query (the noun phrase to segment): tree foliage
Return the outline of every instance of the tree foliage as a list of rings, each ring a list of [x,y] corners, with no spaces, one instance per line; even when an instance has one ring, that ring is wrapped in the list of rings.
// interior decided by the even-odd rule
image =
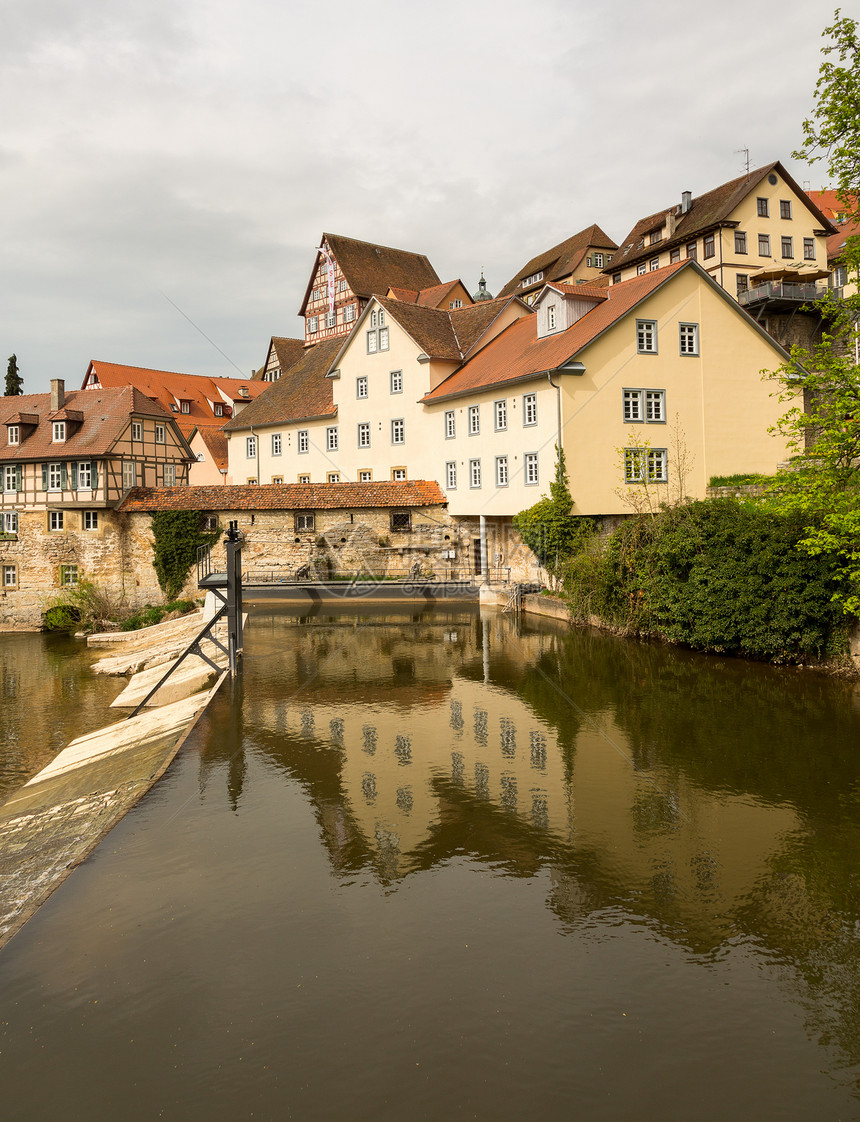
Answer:
[[[5,383],[5,396],[20,396],[23,392],[23,380],[18,371],[17,358],[15,354],[9,356]]]
[[[550,497],[543,496],[536,504],[514,516],[512,521],[514,527],[548,573],[554,587],[567,559],[581,547],[584,541],[593,531],[592,519],[571,515],[573,502],[568,483],[563,449],[556,445],[556,470],[550,489]]]

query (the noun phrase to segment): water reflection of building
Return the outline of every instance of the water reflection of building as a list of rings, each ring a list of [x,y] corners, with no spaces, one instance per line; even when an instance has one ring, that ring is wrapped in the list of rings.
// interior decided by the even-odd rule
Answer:
[[[595,909],[619,901],[671,928],[676,936],[702,950],[718,945],[801,821],[789,803],[767,805],[743,792],[709,790],[669,758],[658,736],[634,735],[622,712],[588,690],[587,668],[565,661],[564,636],[550,629],[518,629],[498,616],[482,620],[467,611],[419,619],[414,628],[366,625],[364,620],[309,622],[279,631],[278,649],[268,652],[264,691],[254,699],[253,739],[303,784],[315,807],[333,867],[342,872],[370,866],[384,883],[466,854],[529,875],[544,867],[550,870],[549,904],[565,924],[576,924]]]

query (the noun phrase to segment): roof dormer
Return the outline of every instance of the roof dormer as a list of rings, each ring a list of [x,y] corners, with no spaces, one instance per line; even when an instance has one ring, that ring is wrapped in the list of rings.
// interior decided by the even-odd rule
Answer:
[[[534,302],[537,318],[537,339],[562,333],[608,297],[606,290],[588,285],[553,284],[544,286]]]

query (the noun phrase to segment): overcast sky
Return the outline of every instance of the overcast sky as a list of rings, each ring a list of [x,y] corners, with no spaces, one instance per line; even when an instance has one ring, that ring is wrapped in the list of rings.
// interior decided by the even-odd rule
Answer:
[[[482,266],[493,294],[533,255],[595,222],[618,242],[639,217],[742,174],[746,147],[754,168],[780,158],[802,185],[826,186],[825,171],[790,161],[811,106],[823,32],[834,8],[817,0],[762,12],[743,0],[714,3],[638,0],[433,1],[145,0],[2,0],[4,38],[0,78],[0,362],[15,351],[27,392],[43,392],[53,376],[77,387],[91,358],[194,373],[246,376],[263,362],[271,334],[301,335],[297,312],[323,230],[427,254],[443,281],[459,276],[474,291]]]

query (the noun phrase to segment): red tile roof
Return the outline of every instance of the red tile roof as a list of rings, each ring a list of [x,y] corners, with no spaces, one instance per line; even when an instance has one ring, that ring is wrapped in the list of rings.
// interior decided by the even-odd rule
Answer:
[[[594,224],[557,245],[535,256],[512,278],[502,288],[499,295],[506,296],[521,292],[531,291],[548,281],[552,281],[570,275],[581,262],[589,248],[613,252],[617,247],[615,242],[605,234],[599,226]],[[539,272],[545,274],[541,280],[530,285],[525,289],[521,287],[521,281]]]
[[[221,427],[229,417],[229,413],[220,417],[215,414],[212,404],[217,403],[227,408],[235,401],[252,400],[268,389],[268,384],[251,379],[212,377],[141,368],[92,360],[81,388],[86,392],[93,392],[86,387],[90,376],[94,372],[103,388],[133,386],[157,402],[168,411],[187,437],[195,428],[208,426]],[[170,410],[171,405],[181,408],[177,403],[183,400],[189,401],[189,413]],[[244,388],[247,394],[240,392]]]
[[[847,220],[840,224],[837,232],[827,239],[827,253],[828,263],[837,262],[844,252],[848,238],[860,236],[860,219]]]
[[[209,452],[216,467],[226,471],[228,467],[228,439],[222,430],[209,427],[204,427],[197,430],[199,435]]]
[[[506,329],[421,400],[428,403],[494,386],[522,380],[555,370],[571,359],[615,323],[631,312],[639,303],[683,269],[693,266],[694,262],[684,261],[642,275],[600,291],[600,301],[578,321],[564,332],[541,339],[537,338],[537,316],[532,315],[518,321]]]
[[[169,422],[176,420],[157,403],[134,387],[125,386],[118,388],[70,391],[66,393],[64,409],[51,413],[51,394],[26,395],[0,398],[0,459],[20,462],[37,460],[82,458],[107,454],[128,426],[131,416],[159,418]],[[71,426],[64,443],[52,442],[52,422],[57,416],[79,413],[83,416],[82,424]],[[37,416],[39,421],[35,431],[22,429],[20,445],[8,445],[8,423],[24,422],[25,416]]]
[[[316,484],[287,484],[191,487],[138,488],[130,491],[118,508],[122,512],[173,510],[234,511],[352,509],[420,507],[445,505],[447,500],[435,481],[412,480],[400,482]]]
[[[466,291],[460,278],[424,289],[418,293],[416,302],[421,306],[436,307],[441,307],[458,284]],[[472,305],[473,299],[466,293],[468,304],[464,303],[464,306]]]
[[[842,200],[839,191],[831,189],[817,191],[811,190],[806,192],[818,208],[828,219],[837,224],[841,221],[839,216],[844,215],[850,210],[856,209],[858,205],[858,195],[848,193]]]
[[[608,286],[583,285],[560,283],[554,283],[549,286],[567,296],[576,297],[582,297],[588,299],[604,300],[608,298]]]

